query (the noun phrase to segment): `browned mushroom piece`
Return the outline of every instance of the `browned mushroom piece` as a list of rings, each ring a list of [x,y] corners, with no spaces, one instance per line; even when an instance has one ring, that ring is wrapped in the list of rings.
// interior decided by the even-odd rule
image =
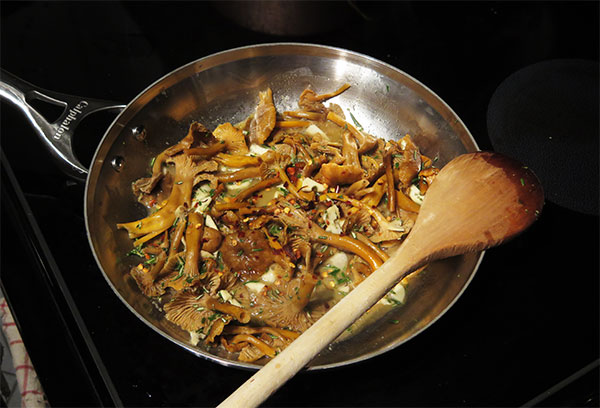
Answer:
[[[238,344],[244,345],[239,354],[239,360],[246,362],[253,362],[265,356],[271,356],[282,350],[291,343],[292,339],[282,336],[278,330],[268,327],[264,327],[269,331],[264,331],[260,330],[256,331],[251,331],[243,337],[238,335],[233,338],[240,341]],[[246,336],[253,336],[253,340],[249,337]]]
[[[421,194],[425,194],[428,188],[431,184],[439,172],[439,169],[431,167],[421,170],[418,175],[418,186]]]
[[[170,157],[175,155],[186,149],[188,149],[197,141],[201,139],[208,141],[212,136],[210,132],[205,126],[197,122],[192,122],[185,137],[181,139],[178,143],[166,149],[154,158],[151,164],[152,175],[150,177],[137,180],[133,185],[135,195],[138,196],[137,192],[149,194],[154,190],[158,183],[167,173],[164,171],[163,166]]]
[[[209,252],[214,252],[218,250],[221,244],[223,237],[221,233],[217,230],[211,227],[206,227],[205,225],[204,229],[204,233],[202,237],[202,250]]]
[[[399,209],[398,211],[399,217],[395,218],[388,222],[385,218],[377,221],[378,225],[376,231],[368,238],[374,243],[379,243],[384,241],[397,240],[402,239],[411,230],[414,223],[414,219],[411,214],[406,211]]]
[[[224,263],[232,270],[236,271],[243,281],[256,279],[266,272],[267,268],[275,261],[275,255],[267,239],[262,231],[258,230],[239,230],[225,236],[220,249]]]
[[[348,83],[344,84],[334,92],[323,94],[318,95],[316,92],[309,88],[305,89],[300,96],[298,104],[300,108],[306,111],[311,112],[318,112],[322,113],[326,111],[326,109],[323,102],[336,96],[342,93],[348,89],[350,86]]]
[[[164,305],[165,315],[166,319],[176,324],[185,330],[195,332],[199,331],[207,335],[213,335],[212,341],[214,337],[220,334],[225,324],[234,319],[243,323],[248,323],[250,319],[250,314],[242,308],[228,303],[223,303],[213,297],[203,293],[198,293],[189,289],[178,293],[172,300]],[[218,334],[211,330],[212,326],[216,324]]]
[[[145,296],[152,297],[161,296],[165,291],[163,286],[157,283],[157,278],[159,277],[165,263],[167,256],[162,250],[160,253],[137,265],[130,270],[130,274],[136,282],[138,286]]]
[[[174,225],[176,217],[175,210],[183,205],[190,209],[195,177],[201,170],[191,159],[188,155],[183,154],[175,156],[170,159],[175,165],[175,174],[173,187],[166,204],[154,213],[140,220],[117,224],[117,228],[122,228],[127,230],[130,238],[138,238],[135,242],[137,246],[154,238]]]
[[[377,139],[365,132],[354,116],[347,122],[343,107],[325,101],[345,91],[350,86],[346,84],[333,92],[318,94],[310,89],[304,90],[298,103],[301,109],[277,116],[271,88],[260,92],[256,109],[246,120],[237,124],[223,123],[212,132],[198,122],[193,122],[182,139],[159,154],[151,165],[151,175],[131,183],[137,200],[149,209],[149,215],[136,221],[116,224],[126,230],[135,247],[131,254],[141,258],[129,272],[143,294],[160,302],[167,320],[200,338],[208,345],[221,347],[246,362],[273,357],[328,310],[338,300],[332,288],[351,290],[389,258],[388,253],[400,244],[412,227],[420,207],[416,187],[422,195],[438,174],[433,161],[422,155],[408,135],[396,142]],[[343,268],[343,280],[335,277]]]
[[[372,186],[356,192],[354,196],[360,199],[366,206],[376,208],[378,205],[386,191],[387,184],[385,175],[382,175]]]
[[[311,112],[319,112],[321,113],[325,111],[325,107],[321,100],[318,97],[317,93],[311,89],[307,88],[301,93],[298,104],[300,108],[306,111]]]
[[[293,279],[288,282],[281,281],[279,285],[273,285],[268,288],[265,295],[258,296],[256,300],[256,307],[262,310],[260,317],[267,324],[274,327],[283,328],[301,332],[305,331],[313,322],[309,312],[304,309],[318,280],[311,274],[307,273]]]
[[[399,182],[401,187],[405,188],[410,186],[413,180],[416,178],[421,167],[421,156],[417,147],[413,142],[410,136],[406,135],[398,143],[402,151],[401,157],[394,159],[394,176]]]
[[[268,139],[276,124],[276,110],[273,101],[272,90],[268,87],[266,91],[259,92],[259,102],[256,108],[254,116],[250,124],[250,132],[249,139],[251,143],[262,145]]]
[[[249,151],[248,146],[247,148],[245,137],[242,131],[232,125],[232,124],[228,122],[218,126],[213,132],[213,134],[221,143],[225,145],[227,151],[233,154],[247,154]]]
[[[320,170],[315,179],[321,181],[329,186],[348,185],[360,180],[364,176],[364,172],[361,167],[350,165],[340,165],[333,163],[326,163],[322,165]]]

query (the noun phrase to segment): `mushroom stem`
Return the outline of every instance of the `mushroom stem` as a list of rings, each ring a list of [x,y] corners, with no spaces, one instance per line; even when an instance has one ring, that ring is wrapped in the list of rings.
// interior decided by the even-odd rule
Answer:
[[[215,156],[215,160],[219,163],[225,166],[239,168],[243,167],[256,166],[260,165],[260,158],[256,157],[247,156],[231,154],[223,153],[219,153]]]
[[[366,245],[380,257],[384,262],[388,259],[389,259],[389,255],[370,240],[363,234],[359,233],[360,232],[355,232],[356,236],[358,240]]]
[[[193,211],[188,214],[188,225],[185,233],[186,243],[186,251],[184,273],[188,278],[195,278],[199,276],[198,264],[200,259],[200,252],[202,245],[202,238],[204,234],[204,217],[200,214],[194,211]]]
[[[234,172],[224,173],[218,175],[217,177],[220,182],[231,182],[238,181],[250,178],[260,177],[261,173],[259,167],[249,167]]]
[[[298,120],[284,120],[282,121],[276,121],[275,126],[275,127],[282,128],[307,127],[312,123],[308,121]]]
[[[251,335],[245,334],[238,334],[231,339],[231,343],[236,344],[236,343],[245,342],[251,344],[255,346],[263,353],[268,356],[272,358],[275,356],[276,352],[275,350],[264,342]]]
[[[397,196],[395,192],[394,179],[392,165],[392,157],[391,150],[384,155],[385,174],[387,183],[387,198],[388,209],[391,214],[395,214],[397,206]]]
[[[333,122],[339,126],[349,130],[356,139],[359,145],[358,153],[364,153],[370,150],[375,147],[377,143],[377,139],[360,131],[353,125],[349,123],[343,118],[335,113],[331,111],[327,113],[327,119]]]
[[[199,156],[204,159],[204,158],[211,157],[220,152],[224,150],[226,146],[224,143],[217,142],[207,147],[200,147],[185,149],[183,150],[184,154],[192,156]]]
[[[225,303],[221,303],[211,297],[206,303],[209,308],[229,315],[233,317],[237,320],[242,323],[247,323],[250,321],[251,315],[249,312],[240,307],[231,304]]]
[[[280,176],[277,176],[261,181],[255,184],[240,192],[233,200],[233,202],[239,202],[243,201],[255,193],[282,181],[279,177]]]
[[[337,96],[342,93],[350,87],[350,84],[346,83],[341,86],[341,87],[334,91],[329,93],[320,94],[315,96],[315,100],[321,101],[325,101],[334,97]]]
[[[365,244],[357,240],[347,236],[343,236],[335,234],[323,230],[319,231],[314,240],[317,242],[335,247],[344,251],[351,252],[360,257],[367,262],[373,271],[380,267],[383,263],[382,259],[378,255],[378,254]]]

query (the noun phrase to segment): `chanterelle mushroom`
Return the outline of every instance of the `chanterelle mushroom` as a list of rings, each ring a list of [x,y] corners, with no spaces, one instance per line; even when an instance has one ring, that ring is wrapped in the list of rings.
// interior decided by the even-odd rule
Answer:
[[[261,145],[267,140],[274,128],[276,123],[276,110],[273,101],[272,92],[270,88],[266,88],[268,89],[259,93],[259,103],[256,109],[253,119],[250,124],[250,142]]]
[[[148,208],[148,215],[140,220],[118,224],[135,243],[131,255],[141,258],[130,263],[130,273],[142,292],[164,311],[167,320],[190,332],[190,342],[195,345],[200,338],[209,346],[223,348],[241,361],[254,361],[264,356],[273,357],[388,258],[392,248],[403,244],[402,238],[411,228],[427,189],[437,175],[432,160],[421,154],[408,136],[398,141],[378,139],[366,133],[351,112],[351,124],[346,119],[347,108],[330,102],[326,108],[323,102],[345,91],[347,84],[333,92],[318,94],[308,88],[301,94],[298,111],[276,112],[272,89],[261,91],[254,114],[238,124],[222,123],[212,132],[197,122],[192,123],[185,137],[159,154],[150,166],[152,175],[133,183],[136,199]]]
[[[309,300],[311,294],[318,280],[310,273],[306,273],[293,279],[288,282],[281,281],[278,285],[274,284],[267,289],[265,295],[256,297],[256,307],[262,310],[260,317],[265,323],[274,327],[285,328],[301,332],[307,329],[313,322],[310,313],[304,309]]]
[[[171,301],[165,304],[164,309],[166,313],[165,317],[170,321],[178,325],[185,330],[197,332],[198,330],[208,335],[211,326],[215,323],[219,324],[218,320],[226,324],[231,320],[234,319],[242,323],[248,323],[250,320],[250,313],[240,307],[227,303],[223,303],[216,299],[203,293],[198,294],[196,291],[182,291]]]

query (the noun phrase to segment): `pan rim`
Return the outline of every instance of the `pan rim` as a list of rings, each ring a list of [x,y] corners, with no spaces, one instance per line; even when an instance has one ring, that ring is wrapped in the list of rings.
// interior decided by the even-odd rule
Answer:
[[[443,99],[424,84],[409,74],[396,67],[368,55],[342,48],[327,45],[297,42],[276,42],[242,46],[213,53],[187,63],[163,75],[142,90],[128,103],[107,128],[94,153],[85,185],[84,196],[84,217],[88,242],[97,265],[109,286],[125,306],[138,318],[154,331],[195,355],[224,366],[258,371],[262,365],[230,360],[201,350],[183,342],[162,331],[143,316],[123,297],[106,273],[95,248],[95,242],[90,232],[91,230],[89,214],[91,210],[97,178],[104,158],[99,158],[101,151],[107,147],[107,140],[120,123],[127,123],[130,118],[146,106],[156,96],[148,97],[153,91],[161,88],[161,84],[169,81],[197,66],[204,70],[223,63],[222,58],[226,57],[227,62],[240,60],[239,56],[246,54],[245,58],[269,55],[297,54],[302,50],[324,51],[327,55],[316,53],[318,57],[348,56],[358,60],[367,61],[371,64],[405,77],[425,93],[431,99],[437,102],[453,119],[452,127],[461,129],[461,133],[467,140],[461,140],[467,150],[479,151],[479,147],[466,125],[456,113]],[[457,302],[473,279],[482,261],[485,251],[478,252],[472,272],[454,298],[433,319],[406,338],[394,342],[386,347],[340,362],[306,367],[304,371],[313,371],[341,367],[367,360],[392,350],[417,336],[436,322]],[[220,61],[212,65],[204,66],[207,61]],[[278,50],[293,48],[295,52],[283,52]],[[315,53],[304,53],[309,56]],[[272,54],[274,50],[280,52]],[[189,75],[179,79],[186,79]],[[145,102],[139,103],[146,98]]]

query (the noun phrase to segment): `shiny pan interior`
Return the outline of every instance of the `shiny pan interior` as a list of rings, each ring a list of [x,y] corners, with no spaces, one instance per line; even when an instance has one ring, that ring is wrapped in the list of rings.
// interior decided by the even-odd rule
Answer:
[[[309,85],[317,92],[330,92],[347,81],[352,87],[332,101],[346,110],[350,109],[365,131],[377,137],[397,139],[409,133],[427,157],[438,157],[437,166],[442,166],[458,154],[479,150],[467,128],[450,107],[422,83],[396,68],[370,57],[346,50],[318,45],[285,43],[248,46],[218,53],[192,62],[164,76],[139,94],[118,116],[107,131],[95,154],[87,181],[85,210],[89,241],[99,266],[112,289],[131,311],[151,328],[188,351],[223,365],[254,369],[259,368],[266,360],[253,363],[238,362],[224,350],[191,345],[188,333],[166,320],[154,304],[142,294],[128,274],[130,267],[125,256],[132,244],[125,231],[116,229],[116,223],[142,218],[147,212],[132,196],[131,182],[147,174],[151,158],[185,135],[191,121],[196,120],[211,129],[224,122],[236,122],[245,119],[256,107],[259,91],[271,87],[278,112],[296,109],[299,95]],[[338,340],[311,362],[308,369],[320,369],[340,366],[363,360],[393,349],[427,328],[451,306],[465,289],[476,271],[483,253],[476,253],[437,262],[411,280],[407,286],[405,304],[366,320],[361,329]]]

